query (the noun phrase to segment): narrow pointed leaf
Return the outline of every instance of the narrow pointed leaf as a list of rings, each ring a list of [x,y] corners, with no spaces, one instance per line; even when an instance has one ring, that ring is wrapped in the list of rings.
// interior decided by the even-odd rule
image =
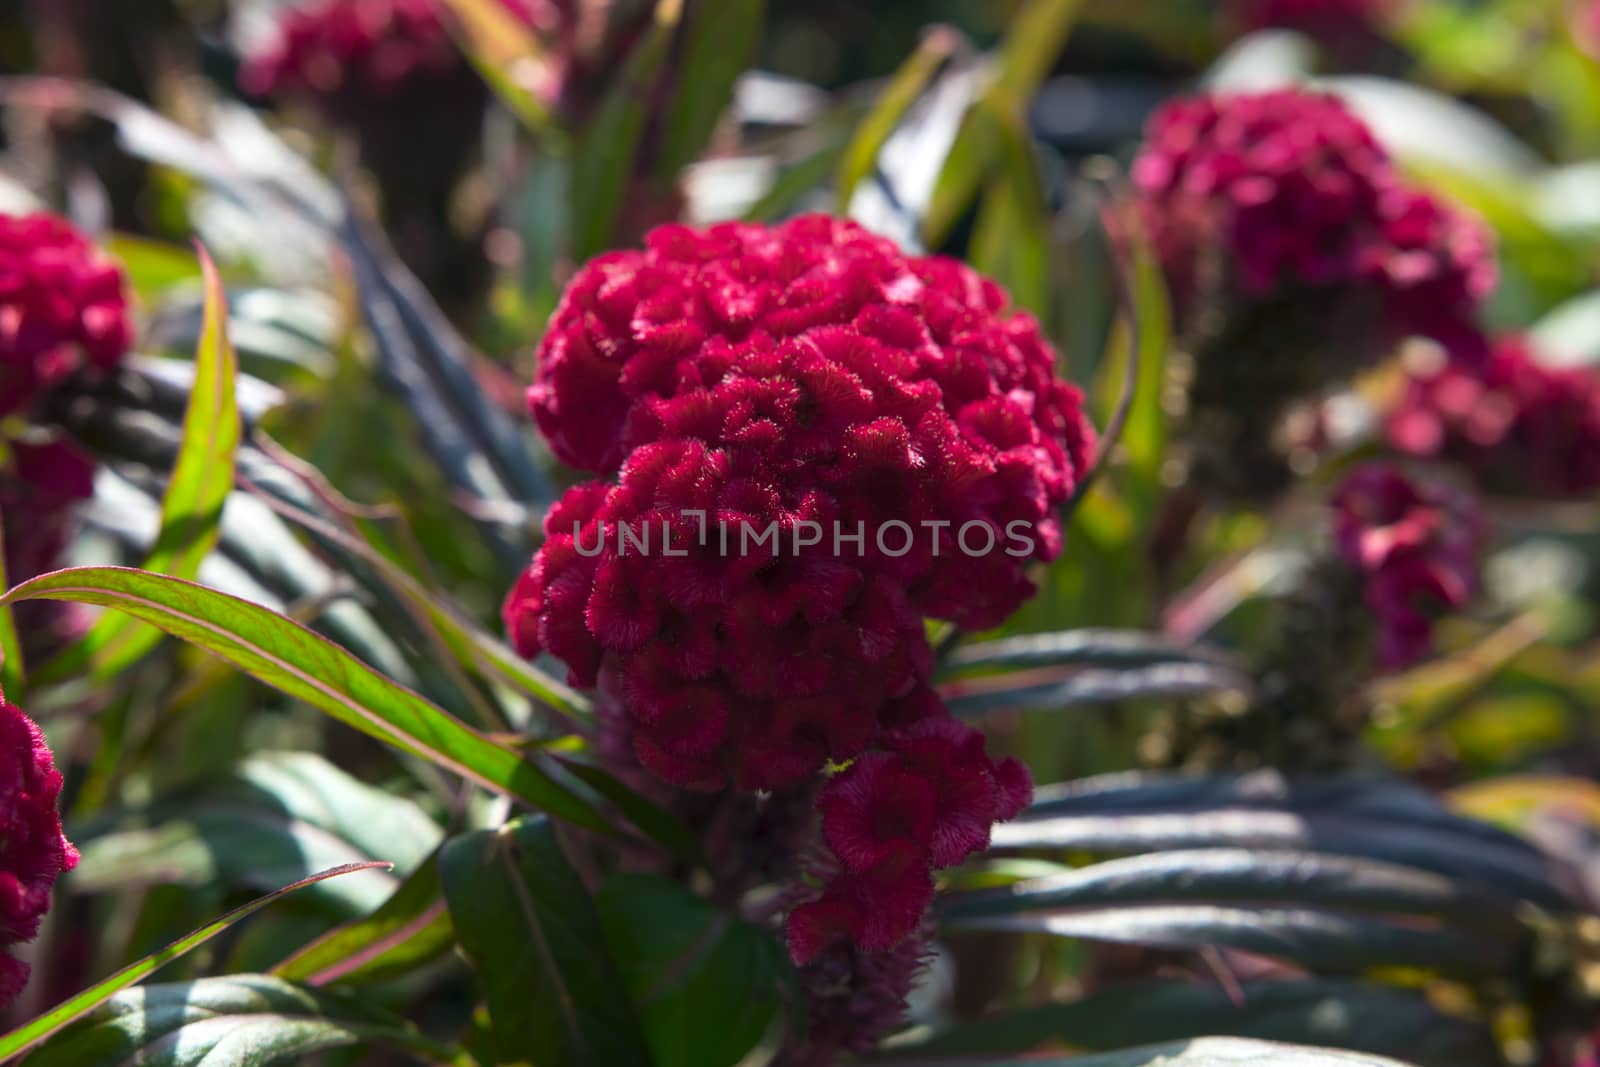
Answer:
[[[431,1063],[464,1063],[464,1059],[426,1039],[403,1020],[364,1005],[349,997],[311,991],[265,975],[241,974],[122,992],[27,1059],[28,1067],[113,1067],[125,1064],[160,1064],[176,1067],[269,1067],[334,1049],[377,1044],[412,1053]]]
[[[1057,1044],[1092,1050],[1122,1049],[1143,1041],[1176,1041],[1209,1034],[1328,1046],[1457,1067],[1503,1067],[1495,1037],[1484,1023],[1445,1015],[1420,991],[1348,979],[1319,979],[1250,982],[1235,994],[1215,983],[1145,980],[1121,983],[1080,999],[1051,1003],[944,1025],[911,1044],[899,1046],[885,1062],[903,1064],[901,1058],[951,1057],[956,1063],[976,1054],[999,1056]]]
[[[948,28],[936,27],[926,34],[918,47],[891,78],[876,102],[863,118],[850,141],[839,164],[835,185],[836,211],[847,215],[857,185],[872,173],[885,143],[937,72],[961,44],[960,36]]]
[[[1043,915],[1070,908],[1163,902],[1245,902],[1264,906],[1295,904],[1450,921],[1515,942],[1526,932],[1517,922],[1513,900],[1431,873],[1379,861],[1295,851],[1216,848],[1172,851],[1118,859],[1005,887],[948,895],[939,902],[938,914],[945,925],[956,926],[1012,916]]]
[[[1195,1040],[1085,1056],[1053,1056],[1017,1058],[969,1057],[939,1059],[914,1057],[895,1061],[901,1067],[1270,1067],[1408,1067],[1402,1061],[1343,1051],[1256,1041],[1219,1038],[1201,1038]]]
[[[388,865],[374,862],[348,865],[324,871],[275,891],[231,911],[160,950],[128,966],[0,1038],[0,1063],[30,1049],[109,1000],[115,994],[136,984],[165,965],[183,956],[244,919],[284,896],[327,879],[364,870],[384,868]]]
[[[242,426],[236,395],[238,360],[229,336],[227,296],[218,271],[203,247],[197,246],[205,287],[203,323],[195,355],[194,381],[184,418],[181,445],[162,504],[160,529],[143,569],[192,579],[220,536],[221,512],[232,488]],[[41,676],[54,681],[69,676],[92,660],[97,678],[111,678],[139,660],[158,644],[161,630],[139,625],[126,615],[109,613],[98,618],[83,640],[48,666]]]
[[[403,974],[446,953],[454,942],[452,923],[441,891],[436,852],[423,864],[371,915],[346,923],[300,949],[272,969],[273,975],[318,986],[334,984],[349,985],[380,981]]]
[[[313,706],[367,734],[476,783],[592,829],[611,833],[609,823],[586,801],[551,776],[540,753],[522,755],[483,736],[416,693],[396,683],[306,627],[258,605],[191,582],[126,568],[91,567],[60,571],[37,578],[9,592],[0,603],[40,598],[95,604],[131,614],[225,660],[255,678]]]

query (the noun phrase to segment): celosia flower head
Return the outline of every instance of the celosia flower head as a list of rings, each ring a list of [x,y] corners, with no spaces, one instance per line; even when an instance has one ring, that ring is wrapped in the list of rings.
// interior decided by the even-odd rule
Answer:
[[[347,118],[350,111],[404,90],[455,77],[463,70],[463,59],[445,24],[439,0],[324,0],[284,11],[272,42],[249,58],[241,71],[241,84],[251,94],[299,96],[318,101],[339,119]]]
[[[1377,326],[1365,349],[1349,354],[1358,363],[1383,354],[1383,344],[1412,333],[1454,336],[1495,281],[1488,235],[1480,224],[1427,194],[1409,187],[1368,128],[1335,97],[1294,88],[1265,93],[1185,98],[1166,105],[1153,117],[1133,173],[1143,213],[1182,308],[1191,309],[1198,300],[1218,300],[1226,306],[1296,292],[1316,293],[1325,300],[1362,303]]]
[[[0,415],[26,411],[44,391],[83,370],[108,371],[120,361],[130,346],[132,335],[126,280],[121,268],[68,223],[47,213],[18,216],[0,214]]]
[[[931,615],[977,629],[1001,622],[1033,590],[1024,567],[1061,551],[1058,510],[1085,474],[1094,441],[1076,390],[1055,377],[1055,357],[1032,318],[1009,309],[1001,290],[954,260],[911,257],[853,224],[814,215],[771,227],[726,223],[701,232],[674,225],[651,232],[643,250],[601,256],[573,278],[543,340],[529,405],[559,458],[603,477],[570,490],[546,517],[546,542],[505,603],[506,627],[523,655],[547,651],[566,662],[574,685],[595,685],[629,731],[636,760],[665,782],[694,789],[777,790],[814,780],[829,764],[842,765],[818,800],[824,840],[836,858],[818,895],[792,912],[789,947],[805,964],[842,939],[863,951],[888,951],[916,930],[931,898],[934,872],[986,846],[991,825],[1018,812],[1032,788],[1020,763],[989,759],[980,734],[953,721],[927,685],[933,659],[922,621]]]
[[[63,833],[57,805],[63,781],[39,728],[21,711],[0,699],[0,1008],[13,1002],[21,991],[30,972],[27,965],[10,954],[11,947],[36,937],[42,917],[49,909],[51,893],[58,875],[76,866],[79,855]]]
[[[1060,551],[1058,508],[1083,474],[1092,440],[1076,390],[1054,377],[1054,356],[1029,316],[1007,311],[999,289],[955,261],[912,258],[850,223],[810,216],[775,227],[728,224],[700,232],[677,226],[654,230],[644,251],[614,253],[590,263],[570,284],[543,342],[530,406],[559,458],[614,478],[574,488],[547,517],[545,546],[506,603],[507,628],[525,655],[546,649],[567,662],[575,684],[612,686],[635,719],[640,760],[670,782],[711,788],[730,779],[744,788],[777,788],[858,754],[878,730],[891,703],[920,693],[931,661],[921,618],[933,615],[976,628],[997,624],[1031,593],[1024,565]],[[657,541],[653,552],[618,546],[621,529],[648,530]],[[1008,556],[1006,534],[1012,523],[1030,539],[1029,551]],[[779,543],[756,545],[746,537],[776,529]],[[797,548],[809,524],[822,532],[818,543]],[[836,552],[835,531],[862,536]],[[889,524],[911,526],[909,541]]]
[[[1577,498],[1600,490],[1600,373],[1589,367],[1558,368],[1539,361],[1525,338],[1512,336],[1498,341],[1491,358],[1479,366],[1446,359],[1410,374],[1399,399],[1386,418],[1388,438],[1400,450],[1418,457],[1447,459],[1465,468],[1485,488],[1506,494]]]
[[[1432,618],[1443,611],[1465,607],[1478,586],[1478,555],[1484,539],[1484,522],[1472,499],[1448,486],[1417,483],[1393,465],[1377,462],[1360,466],[1347,475],[1333,496],[1335,542],[1340,556],[1363,584],[1363,597],[1378,622],[1378,662],[1385,669],[1401,669],[1424,657],[1430,649]]]
[[[460,102],[459,97],[480,88],[446,20],[452,17],[444,0],[316,0],[284,11],[273,34],[247,61],[241,71],[241,86],[253,95],[299,97],[317,104],[336,122],[372,120],[372,112],[418,105],[431,94],[435,108]],[[566,90],[574,63],[579,23],[578,0],[494,0],[498,7],[535,33],[545,51],[546,68],[536,89],[552,105]],[[474,120],[463,112],[453,118],[471,127]],[[417,116],[393,115],[396,120]]]

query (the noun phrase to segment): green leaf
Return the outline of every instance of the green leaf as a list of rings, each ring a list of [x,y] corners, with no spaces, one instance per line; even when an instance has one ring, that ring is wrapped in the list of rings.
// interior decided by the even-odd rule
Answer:
[[[428,858],[373,914],[346,923],[300,949],[272,969],[273,975],[318,986],[333,984],[352,985],[379,981],[405,974],[447,952],[454,943],[453,926],[441,891],[436,853]]]
[[[613,804],[633,825],[681,861],[692,865],[702,865],[705,861],[700,839],[689,826],[675,815],[639,794],[612,775],[599,767],[576,760],[558,758],[562,767]]]
[[[41,576],[7,593],[0,603],[39,598],[87,603],[113,608],[148,622],[227,661],[253,677],[315,707],[369,735],[492,790],[510,795],[587,828],[611,834],[610,824],[586,801],[551,776],[542,753],[520,754],[476,732],[424,698],[375,671],[348,652],[305,627],[260,606],[194,583],[127,568],[92,567],[67,570]]]
[[[1318,906],[1360,912],[1417,916],[1434,920],[1447,919],[1475,931],[1512,942],[1528,938],[1528,930],[1518,922],[1513,900],[1442,876],[1394,864],[1353,857],[1330,856],[1301,851],[1216,848],[1172,851],[1112,860],[999,888],[947,895],[939,901],[938,914],[945,925],[983,927],[985,923],[1088,906],[1111,906],[1161,902],[1244,902],[1262,906],[1281,904]]]
[[[1529,844],[1493,826],[1449,813],[1425,792],[1389,779],[1366,776],[1318,777],[1290,780],[1269,772],[1242,775],[1114,774],[1039,788],[1034,805],[1018,820],[994,828],[995,849],[1046,849],[1099,854],[1154,852],[1174,849],[1216,847],[1305,850],[1385,861],[1440,874],[1557,912],[1570,912],[1580,906],[1568,873]]]
[[[1423,1063],[1470,1067],[1503,1067],[1495,1039],[1485,1023],[1446,1015],[1431,1004],[1425,992],[1345,978],[1250,982],[1236,992],[1212,983],[1146,980],[1119,983],[1082,998],[1002,1012],[979,1019],[952,1022],[895,1047],[896,1056],[951,1057],[1010,1054],[1057,1045],[1093,1050],[1115,1050],[1146,1041],[1175,1041],[1210,1034],[1329,1046],[1381,1055],[1406,1055]]]
[[[460,615],[452,604],[430,592],[422,583],[369,542],[259,486],[253,486],[274,511],[323,540],[359,558],[400,599],[406,603],[463,666],[477,670],[532,697],[551,708],[580,721],[588,718],[591,709],[585,697],[520,657],[511,649]]]
[[[637,151],[653,99],[658,95],[658,84],[682,18],[683,0],[657,0],[653,20],[622,66],[620,73],[576,145],[572,184],[573,254],[581,263],[610,247],[624,201],[631,194],[636,176]]]
[[[563,855],[551,823],[544,817],[524,817],[496,830],[476,831],[451,840],[443,847],[439,862],[441,880],[460,945],[479,976],[489,1011],[499,1063],[583,1067],[595,1064],[635,1064],[645,1067],[652,1063],[643,1034],[623,991],[623,976],[605,949],[604,931],[591,894]]]
[[[1068,911],[1050,911],[984,918],[963,923],[964,928],[1045,934],[1101,942],[1178,949],[1221,947],[1287,960],[1319,974],[1358,974],[1385,967],[1417,967],[1456,977],[1482,979],[1508,974],[1519,960],[1516,944],[1461,929],[1415,925],[1303,906],[1258,907],[1254,905],[1142,903],[1076,907]]]
[[[439,841],[442,832],[413,802],[360,782],[313,753],[281,752],[251,756],[230,778],[162,798],[146,808],[114,813],[71,830],[82,857],[71,884],[79,892],[172,884],[261,890],[293,881],[316,870],[368,860],[387,861],[402,875],[416,868]],[[376,908],[396,890],[396,878],[376,871],[333,881],[309,891],[345,915],[363,914]]]
[[[143,569],[182,578],[193,578],[219,538],[223,507],[232,488],[242,429],[235,389],[238,373],[237,357],[229,338],[227,297],[217,270],[203,248],[197,246],[205,283],[203,326],[195,357],[195,378],[184,420],[180,450],[163,500],[159,533]],[[137,625],[126,615],[108,614],[98,618],[84,639],[39,672],[42,681],[70,677],[92,661],[96,678],[105,679],[121,673],[151,651],[160,640],[160,630]]]
[[[1148,529],[1159,503],[1166,496],[1161,480],[1161,465],[1167,451],[1167,414],[1162,398],[1167,380],[1167,360],[1173,338],[1168,296],[1160,267],[1144,234],[1135,232],[1121,235],[1126,248],[1111,253],[1126,256],[1129,279],[1127,298],[1132,303],[1120,315],[1094,388],[1095,407],[1101,426],[1110,427],[1124,394],[1134,339],[1138,343],[1136,379],[1132,384],[1131,400],[1117,439],[1119,463],[1114,484],[1130,510],[1137,529]]]
[[[1052,633],[1037,633],[959,646],[941,664],[950,674],[997,668],[1017,669],[1050,666],[1082,666],[1115,667],[1142,666],[1171,661],[1228,664],[1232,659],[1219,650],[1173,640],[1158,632],[1101,628],[1086,628]]]
[[[737,78],[747,68],[760,37],[765,13],[765,0],[720,0],[714,5],[703,5],[690,15],[680,57],[674,63],[675,78],[681,80],[666,118],[665,141],[657,171],[662,182],[675,182],[681,170],[698,159],[730,102]]]
[[[981,186],[1006,150],[1000,115],[1019,123],[1027,104],[1065,44],[1082,0],[1028,0],[1009,28],[996,58],[992,80],[978,103],[968,112],[939,176],[921,228],[925,243],[934,248],[942,244],[976,197]]]
[[[116,994],[134,985],[167,964],[183,956],[281,897],[322,881],[358,871],[386,867],[381,863],[367,863],[334,868],[284,887],[231,911],[160,950],[135,962],[0,1038],[0,1062],[32,1048],[109,1000]]]
[[[536,35],[499,0],[443,0],[455,15],[454,24],[462,49],[493,91],[530,132],[545,138],[555,137],[559,132],[554,117],[537,92],[540,81],[550,75],[551,60]]]
[[[9,604],[0,605],[0,698],[8,698],[13,701],[21,699],[25,668],[21,646],[13,612]],[[4,535],[0,532],[0,588],[9,588],[10,584],[6,569]]]
[[[126,233],[114,233],[107,239],[106,246],[108,253],[122,265],[131,285],[142,301],[153,302],[175,286],[189,281],[202,273],[202,267],[196,255],[183,247]]]
[[[427,1040],[402,1020],[363,1005],[350,997],[308,990],[269,976],[243,974],[178,984],[157,985],[118,994],[25,1060],[28,1067],[97,1067],[136,1063],[183,1067],[270,1067],[331,1049],[377,1044],[412,1052],[434,1063],[464,1062],[451,1052]]]
[[[947,27],[936,27],[925,34],[918,47],[893,76],[874,105],[861,120],[839,163],[835,186],[836,211],[847,215],[857,185],[872,173],[885,144],[939,70],[961,45],[960,35]]]
[[[1028,0],[1008,29],[998,54],[995,87],[1021,105],[1025,105],[1048,73],[1064,47],[1083,0]]]
[[[1087,1056],[1049,1056],[1020,1059],[976,1058],[895,1060],[899,1067],[1268,1067],[1407,1067],[1401,1061],[1336,1050],[1225,1038],[1200,1038],[1195,1040]]]
[[[615,875],[599,890],[597,904],[610,953],[619,961],[628,993],[640,1014],[656,1067],[732,1067],[743,1059],[766,1032],[780,1005],[781,954],[773,936],[728,914],[674,882],[652,875]]]
[[[1052,302],[1050,262],[1050,227],[1037,158],[1024,117],[997,109],[991,97],[978,101],[977,108],[996,110],[992,124],[999,152],[977,215],[970,254],[973,267],[997,280],[1019,305],[1040,316],[1047,315]]]
[[[948,683],[940,689],[950,710],[959,715],[975,715],[1006,709],[1037,709],[1060,710],[1094,704],[1117,703],[1133,700],[1154,700],[1217,693],[1252,693],[1254,681],[1238,669],[1218,664],[1174,661],[1138,667],[1080,670],[1058,680],[1033,681],[1027,674]]]

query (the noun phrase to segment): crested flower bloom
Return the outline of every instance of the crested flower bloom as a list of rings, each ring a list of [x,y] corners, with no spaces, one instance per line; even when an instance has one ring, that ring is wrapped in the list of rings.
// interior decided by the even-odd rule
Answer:
[[[1151,120],[1145,146],[1133,168],[1143,215],[1183,305],[1201,297],[1200,288],[1222,286],[1224,300],[1263,299],[1295,290],[1312,290],[1324,298],[1352,298],[1368,290],[1390,334],[1372,337],[1373,343],[1447,323],[1446,315],[1468,320],[1496,279],[1488,236],[1482,226],[1423,192],[1406,187],[1400,172],[1367,127],[1335,97],[1294,88],[1263,93],[1185,98],[1166,105]],[[1236,264],[1228,278],[1211,278],[1228,263]],[[1356,361],[1383,353],[1370,350],[1352,354]],[[1417,304],[1431,305],[1428,316],[1418,313]]]
[[[454,82],[469,73],[443,19],[439,0],[324,0],[320,3],[286,9],[270,42],[249,57],[240,74],[244,90],[257,95],[287,95],[313,100],[337,122],[358,119],[362,110],[416,88],[437,89],[442,82]]]
[[[928,615],[977,629],[999,623],[1032,592],[1025,565],[1058,554],[1061,534],[1054,514],[1086,467],[1092,439],[1076,390],[1054,377],[1054,357],[1030,316],[1006,312],[1001,291],[955,261],[911,258],[852,224],[810,216],[774,228],[729,224],[702,232],[668,226],[652,232],[646,250],[601,256],[574,278],[546,334],[529,403],[549,442],[564,462],[609,476],[571,490],[546,519],[547,542],[506,603],[507,628],[524,655],[547,650],[567,662],[574,684],[612,688],[633,717],[640,760],[665,780],[691,787],[780,788],[861,753],[894,711],[923,698],[931,657],[921,620]]]
[[[132,330],[126,281],[121,268],[66,221],[44,213],[19,216],[0,214],[0,415],[26,412],[42,392],[81,371],[109,371],[120,361],[131,343]]]
[[[883,750],[863,755],[829,782],[819,798],[823,837],[840,866],[819,897],[793,910],[788,933],[791,956],[799,963],[809,962],[841,939],[867,950],[892,948],[914,932],[933,895],[931,869],[953,866],[988,847],[992,824],[1014,818],[1031,800],[1032,784],[1026,768],[1017,760],[994,761],[985,753],[983,734],[947,716],[938,715],[888,733],[880,742]]]
[[[1496,278],[1489,233],[1476,219],[1409,185],[1367,127],[1335,97],[1297,89],[1176,100],[1155,113],[1133,172],[1139,210],[1169,280],[1179,327],[1193,363],[1183,444],[1197,482],[1227,495],[1272,496],[1289,481],[1284,430],[1290,411],[1387,356],[1405,337],[1431,337],[1463,359],[1483,358],[1473,318]]]
[[[1364,601],[1378,623],[1378,662],[1383,669],[1401,669],[1424,657],[1430,649],[1432,617],[1440,612],[1465,607],[1478,585],[1478,557],[1485,535],[1483,519],[1471,498],[1448,486],[1419,484],[1390,464],[1375,462],[1360,466],[1347,475],[1333,495],[1334,535],[1339,556],[1361,579]]]
[[[1033,591],[1025,567],[1060,553],[1059,509],[1086,472],[1094,442],[1076,390],[1055,377],[1055,356],[1030,317],[1008,309],[1001,290],[954,260],[910,257],[851,223],[814,215],[771,227],[726,223],[701,232],[674,225],[652,231],[643,249],[595,259],[574,278],[551,321],[528,400],[539,425],[562,461],[601,476],[570,490],[546,517],[546,541],[505,602],[506,629],[522,655],[547,651],[565,662],[574,685],[597,686],[638,763],[664,782],[691,789],[779,790],[814,782],[829,765],[840,766],[819,797],[823,838],[838,860],[820,895],[792,912],[790,951],[803,964],[843,939],[863,951],[889,951],[915,931],[933,894],[932,873],[985,846],[991,825],[1020,811],[1031,788],[1021,764],[988,758],[981,735],[954,722],[927,685],[933,660],[922,620],[931,616],[978,629],[999,623]]]
[[[452,34],[446,0],[317,0],[285,10],[274,32],[247,60],[240,73],[241,86],[252,95],[297,97],[315,104],[335,123],[372,121],[381,110],[403,111],[409,105],[445,93],[444,101],[458,103],[467,97],[483,99],[482,89]],[[557,104],[571,81],[580,27],[579,0],[496,0],[498,6],[540,37],[548,61],[536,90],[549,104]]]
[[[126,278],[120,266],[61,218],[43,214],[16,216],[0,214],[0,415],[29,416],[46,393],[75,375],[108,373],[116,367],[131,345],[133,331]],[[55,568],[70,537],[73,505],[93,494],[93,462],[66,442],[36,439],[32,431],[26,437],[5,441],[0,466],[0,522],[3,526],[6,573],[13,584]],[[28,602],[17,607],[27,648],[51,648],[83,614],[81,609],[53,602]]]
[[[29,967],[9,953],[11,948],[36,936],[58,875],[76,866],[79,855],[63,833],[57,806],[63,781],[39,728],[21,711],[0,699],[0,850],[0,1008],[10,1004],[19,995],[28,978]]]
[[[1463,467],[1485,488],[1498,493],[1569,498],[1582,497],[1600,490],[1600,373],[1589,367],[1555,368],[1539,361],[1525,338],[1513,336],[1498,341],[1490,359],[1479,367],[1442,359],[1412,372],[1386,420],[1387,437],[1399,450],[1417,457],[1446,459]]]

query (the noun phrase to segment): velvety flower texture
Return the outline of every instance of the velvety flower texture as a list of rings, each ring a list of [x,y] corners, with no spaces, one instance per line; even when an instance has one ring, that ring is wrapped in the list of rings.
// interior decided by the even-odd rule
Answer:
[[[1062,537],[1055,513],[1086,470],[1093,440],[1077,391],[1054,377],[1055,358],[1031,317],[1008,311],[1001,290],[952,259],[914,258],[850,223],[814,215],[773,227],[726,223],[701,232],[673,225],[652,231],[642,252],[616,252],[589,263],[570,284],[545,336],[529,405],[554,450],[566,463],[607,476],[571,489],[546,518],[546,542],[504,605],[508,631],[524,656],[547,650],[567,663],[573,684],[594,685],[625,714],[639,763],[667,782],[693,789],[777,790],[811,780],[828,765],[855,761],[827,785],[820,803],[825,835],[843,863],[819,902],[794,914],[790,948],[804,962],[838,936],[875,950],[895,944],[916,926],[931,894],[931,872],[986,844],[990,823],[1015,813],[1029,791],[1021,764],[990,761],[978,733],[953,722],[926,684],[933,662],[922,619],[932,616],[977,629],[1001,622],[1033,591],[1024,566],[1057,555]]]
[[[42,392],[82,370],[108,371],[120,361],[131,343],[132,330],[126,282],[122,269],[67,222],[45,213],[20,216],[0,214],[0,416],[27,411]]]
[[[1526,339],[1514,336],[1499,340],[1490,359],[1480,367],[1440,359],[1435,366],[1412,373],[1385,423],[1389,439],[1398,449],[1418,457],[1447,459],[1466,468],[1483,487],[1503,494],[1574,498],[1600,491],[1600,374],[1591,367],[1556,368],[1537,360]]]
[[[30,971],[27,965],[10,954],[11,947],[36,937],[41,919],[49,909],[51,892],[58,875],[76,866],[79,855],[63,833],[57,807],[63,781],[40,730],[23,712],[0,699],[0,1008],[10,1004],[22,991]]]
[[[1345,477],[1333,496],[1335,542],[1340,556],[1361,578],[1364,599],[1378,623],[1378,662],[1383,669],[1401,669],[1424,657],[1431,647],[1431,618],[1441,611],[1465,607],[1478,585],[1478,557],[1485,535],[1484,521],[1470,497],[1444,485],[1420,484],[1389,463],[1375,462],[1357,467]]]
[[[362,120],[373,108],[422,102],[425,94],[481,88],[452,35],[445,0],[316,0],[284,11],[274,36],[247,60],[240,74],[242,88],[255,95],[291,95],[316,102],[335,122]],[[553,55],[547,83],[540,92],[551,102],[559,95],[576,25],[576,0],[496,0],[499,7],[539,34]],[[473,126],[476,118],[456,114],[455,120]],[[448,96],[432,100],[435,106],[454,101]]]
[[[302,96],[316,101],[338,120],[348,120],[355,111],[402,90],[459,76],[465,64],[442,18],[440,0],[327,0],[285,10],[271,43],[249,57],[240,74],[241,85],[252,94]]]
[[[1145,219],[1173,284],[1180,309],[1192,310],[1196,300],[1218,299],[1225,305],[1310,290],[1324,301],[1363,301],[1376,328],[1346,356],[1356,365],[1382,355],[1396,338],[1415,334],[1455,342],[1496,279],[1488,233],[1476,220],[1405,184],[1400,172],[1364,124],[1333,96],[1287,88],[1269,93],[1185,98],[1168,104],[1153,117],[1133,173]],[[1340,309],[1332,305],[1325,310],[1332,319]]]

